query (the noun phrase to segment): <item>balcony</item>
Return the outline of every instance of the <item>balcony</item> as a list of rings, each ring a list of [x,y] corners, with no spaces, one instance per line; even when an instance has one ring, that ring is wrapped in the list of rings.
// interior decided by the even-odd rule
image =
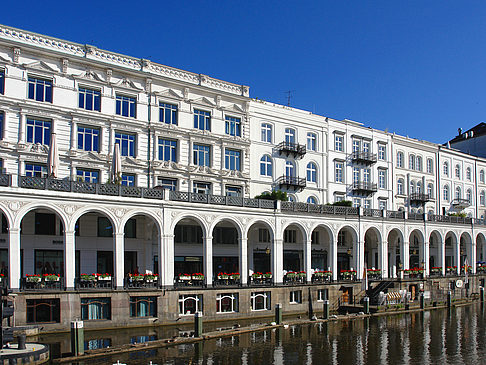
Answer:
[[[431,201],[431,196],[430,198],[429,194],[417,193],[412,193],[409,198],[411,203],[422,204]]]
[[[370,195],[376,192],[377,192],[377,185],[376,183],[362,182],[356,182],[352,184],[351,189],[355,194],[362,195]]]
[[[276,182],[280,189],[292,190],[297,191],[302,191],[306,186],[306,179],[304,178],[295,177],[291,176],[284,176],[286,175],[279,177]]]
[[[277,149],[279,153],[279,155],[292,156],[295,158],[302,158],[306,153],[306,147],[307,146],[298,144],[291,142],[285,142],[285,141],[280,143],[277,147]]]
[[[470,206],[471,204],[469,200],[465,199],[454,199],[451,203],[452,206],[456,209],[457,209],[461,210]]]
[[[357,163],[359,163],[367,165],[371,165],[377,162],[377,155],[370,152],[358,151],[354,151],[351,155],[351,160]]]

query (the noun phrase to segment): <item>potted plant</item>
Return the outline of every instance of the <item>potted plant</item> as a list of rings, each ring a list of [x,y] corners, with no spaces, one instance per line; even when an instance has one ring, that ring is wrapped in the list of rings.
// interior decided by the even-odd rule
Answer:
[[[97,274],[97,276],[98,280],[107,281],[111,280],[111,275],[107,273],[103,273],[105,274]]]
[[[225,280],[229,279],[229,277],[230,275],[226,273],[220,272],[219,274],[218,272],[217,278],[220,279]]]
[[[297,277],[301,279],[305,279],[306,277],[306,272],[304,271],[299,271],[301,272],[297,273]]]
[[[254,273],[251,275],[252,279],[261,279],[263,275],[263,274],[259,272],[255,272],[257,273]]]
[[[230,279],[237,280],[241,279],[240,278],[240,274],[238,273],[233,273],[230,275]]]
[[[60,276],[57,274],[44,274],[44,281],[47,282],[55,282],[59,281]]]
[[[204,274],[200,273],[193,273],[192,275],[192,279],[195,280],[204,280]]]
[[[442,268],[440,267],[432,267],[431,270],[431,274],[436,275],[440,275],[442,272]]]
[[[144,279],[144,275],[142,274],[132,274],[132,276],[131,277],[133,281],[143,281]]]
[[[179,276],[179,280],[184,281],[190,281],[191,279],[191,275],[187,274],[180,274]]]
[[[270,272],[266,272],[268,273],[263,274],[263,277],[267,279],[271,279],[272,277],[272,273]]]
[[[97,279],[97,275],[95,274],[81,274],[80,278],[82,282],[83,281],[96,281]]]
[[[32,275],[28,275],[30,274],[26,275],[26,281],[32,283],[38,283],[42,280],[41,276],[36,274]]]
[[[295,279],[297,277],[297,273],[296,272],[290,271],[291,272],[287,272],[286,277],[288,279]]]
[[[153,274],[149,273],[144,275],[145,282],[151,283],[155,281],[153,280],[156,280],[158,275],[157,274]]]

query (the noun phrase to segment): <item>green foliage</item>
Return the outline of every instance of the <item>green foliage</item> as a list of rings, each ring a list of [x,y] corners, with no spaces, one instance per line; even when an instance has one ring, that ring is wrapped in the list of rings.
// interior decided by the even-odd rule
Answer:
[[[287,201],[288,199],[287,193],[280,190],[273,190],[271,193],[265,192],[259,195],[255,196],[255,199],[274,200],[276,200]]]
[[[450,212],[449,211],[448,216],[453,216],[457,217],[466,218],[467,216],[467,214],[463,212],[455,213],[457,212]]]
[[[326,204],[328,205],[337,206],[341,206],[352,207],[352,201],[348,200],[341,200],[343,201],[338,201],[331,204]]]

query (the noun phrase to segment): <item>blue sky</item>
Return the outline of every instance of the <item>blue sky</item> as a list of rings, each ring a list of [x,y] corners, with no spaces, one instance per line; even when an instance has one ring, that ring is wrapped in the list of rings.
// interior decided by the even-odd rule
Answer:
[[[68,40],[87,44],[234,82],[249,85],[251,96],[282,104],[287,104],[285,91],[292,90],[291,105],[337,119],[352,119],[373,127],[421,139],[442,143],[456,135],[458,126],[466,129],[486,119],[486,1],[478,1],[192,1],[126,2],[121,0],[90,2],[3,2],[0,23]]]

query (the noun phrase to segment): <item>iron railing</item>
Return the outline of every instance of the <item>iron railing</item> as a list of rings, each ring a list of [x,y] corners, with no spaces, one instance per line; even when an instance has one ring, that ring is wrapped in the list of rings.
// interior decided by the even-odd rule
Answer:
[[[293,176],[289,176],[283,175],[284,176],[280,176],[277,180],[276,183],[280,188],[284,188],[288,189],[290,188],[296,190],[301,190],[305,188],[306,186],[306,179],[304,178],[297,177]]]
[[[351,160],[362,163],[367,164],[372,164],[377,162],[377,155],[373,153],[369,152],[361,151],[354,151],[351,155]]]
[[[296,143],[283,141],[277,145],[277,149],[281,155],[282,154],[289,155],[293,155],[297,157],[301,157],[305,155],[306,153],[306,147],[305,145],[301,145]]]

